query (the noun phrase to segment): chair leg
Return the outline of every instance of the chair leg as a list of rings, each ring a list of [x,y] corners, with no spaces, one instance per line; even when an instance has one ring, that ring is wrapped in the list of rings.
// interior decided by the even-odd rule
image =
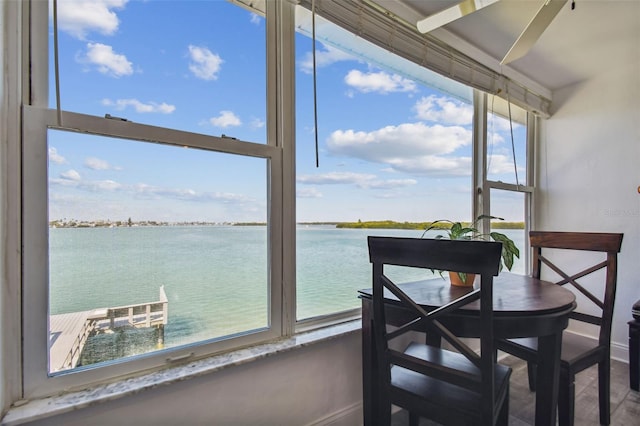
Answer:
[[[559,385],[558,402],[558,426],[574,426],[575,404],[575,376],[572,374],[561,374]]]
[[[599,401],[600,421],[601,425],[610,425],[610,360],[608,356],[607,358],[598,364]]]
[[[441,339],[440,335],[434,332],[430,332],[428,330],[425,336],[425,344],[431,346],[440,348],[441,346]]]
[[[417,414],[409,412],[409,425],[412,426],[418,426],[419,424],[420,417]]]
[[[529,389],[533,392],[537,391],[536,390],[536,382],[537,366],[535,363],[531,362],[527,362],[528,379],[529,383]]]
[[[509,391],[507,390],[505,397],[505,399],[499,412],[496,423],[497,426],[508,426],[509,422]]]

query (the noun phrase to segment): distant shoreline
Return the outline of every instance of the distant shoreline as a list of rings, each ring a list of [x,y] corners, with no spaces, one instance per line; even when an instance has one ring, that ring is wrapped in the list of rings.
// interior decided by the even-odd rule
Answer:
[[[124,221],[116,221],[104,220],[92,221],[70,220],[56,220],[49,222],[49,228],[105,228],[128,227],[149,227],[172,226],[266,226],[266,222],[216,222],[196,221],[174,222],[152,221],[134,221],[129,219]],[[334,226],[339,229],[394,229],[423,230],[431,226],[432,222],[399,222],[388,220],[383,221],[334,222],[299,222],[298,225],[309,226]],[[491,224],[493,229],[524,229],[524,222],[493,221]],[[449,229],[449,224],[444,223],[435,225],[434,229]],[[462,226],[470,226],[471,222],[462,222]]]

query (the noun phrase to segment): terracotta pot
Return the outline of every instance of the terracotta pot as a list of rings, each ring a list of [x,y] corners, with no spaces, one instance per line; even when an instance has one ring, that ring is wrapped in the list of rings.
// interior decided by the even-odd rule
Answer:
[[[461,278],[457,272],[453,272],[449,271],[449,273],[451,285],[458,286],[469,287],[473,286],[473,285],[475,278],[475,274],[471,274],[467,272],[465,281],[463,282]]]

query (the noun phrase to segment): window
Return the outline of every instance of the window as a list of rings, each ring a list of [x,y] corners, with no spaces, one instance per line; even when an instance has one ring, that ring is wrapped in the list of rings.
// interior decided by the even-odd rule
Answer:
[[[281,288],[279,251],[281,235],[272,230],[280,225],[282,208],[271,201],[281,199],[282,150],[267,140],[266,18],[227,2],[131,2],[102,4],[100,19],[92,19],[91,10],[71,13],[70,8],[84,5],[58,1],[59,72],[56,76],[53,30],[34,24],[31,35],[35,39],[49,32],[48,103],[24,107],[25,128],[23,233],[25,242],[24,261],[25,397],[32,398],[98,381],[273,338],[281,334]],[[46,52],[34,51],[33,62],[42,64]],[[48,3],[33,2],[36,17]],[[35,72],[31,81],[34,87],[44,87]]]
[[[487,104],[471,103],[477,92],[397,57],[318,18],[318,134],[320,167],[316,169],[309,11],[287,1],[103,2],[104,19],[81,20],[90,12],[69,14],[65,0],[58,0],[58,49],[54,47],[47,2],[25,2],[31,9],[29,87],[30,103],[24,107],[22,167],[23,313],[24,399],[34,398],[270,340],[307,328],[358,316],[357,290],[370,284],[365,238],[368,234],[421,236],[420,229],[356,228],[364,221],[393,221],[395,226],[447,218],[470,221],[475,211],[472,178],[477,175],[473,118],[487,111]],[[509,175],[507,135],[496,131],[485,157],[482,182],[487,211],[527,221],[531,189]],[[530,159],[531,128],[523,126],[516,128],[516,166],[519,171]],[[71,335],[61,328],[72,313],[80,316]],[[516,200],[501,204],[498,191],[518,193]],[[337,222],[349,222],[351,229],[336,228]],[[497,107],[490,110],[503,119],[506,115]]]
[[[109,114],[136,122],[212,135],[224,135],[247,141],[266,143],[266,41],[265,18],[226,1],[166,2],[98,2],[94,8],[90,3],[74,3],[58,0],[58,40],[60,103],[63,110],[102,116]],[[54,36],[49,38],[49,106],[55,109],[56,101]],[[51,19],[49,31],[53,35],[53,23]]]
[[[311,13],[302,7],[296,7],[296,102],[297,276],[297,319],[302,321],[359,308],[356,290],[369,286],[371,269],[368,259],[366,237],[370,234],[421,237],[420,227],[401,229],[409,223],[416,224],[448,218],[467,221],[471,217],[472,131],[473,108],[470,89],[377,47],[321,18],[316,16],[317,123],[319,164],[316,168]]]
[[[266,159],[166,145],[49,130],[48,134],[49,278],[49,301],[51,345],[49,352],[49,373],[139,354],[264,329],[269,326],[268,305],[267,173]],[[64,327],[70,316],[90,329],[85,348],[80,340],[70,347],[63,341],[70,337]],[[246,170],[241,191],[227,178],[237,170]],[[92,357],[82,357],[81,350],[93,346]],[[254,226],[234,226],[231,222],[259,224]]]
[[[524,185],[528,184],[527,153],[527,112],[513,104],[512,105],[494,96],[488,96],[487,107],[487,136],[488,140],[487,155],[487,177],[489,181],[518,185]]]
[[[529,125],[530,116],[521,108],[489,96],[487,103],[487,148],[486,163],[487,176],[484,192],[485,213],[505,219],[502,221],[491,221],[491,230],[507,234],[516,244],[520,251],[520,258],[514,261],[512,273],[528,273],[528,233],[530,222],[530,213],[533,190],[532,181],[532,161],[530,151],[533,144],[533,130]]]

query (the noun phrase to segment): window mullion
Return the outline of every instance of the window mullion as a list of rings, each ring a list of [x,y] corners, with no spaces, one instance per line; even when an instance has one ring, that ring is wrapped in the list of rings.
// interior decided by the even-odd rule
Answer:
[[[472,152],[473,162],[472,203],[473,220],[481,215],[490,215],[490,199],[489,188],[487,185],[487,112],[487,98],[486,94],[474,89],[473,100],[474,115],[473,120],[473,145]],[[488,229],[489,224],[482,220],[478,226],[481,233],[486,233]]]
[[[268,45],[276,51],[268,55],[268,59],[278,65],[267,69],[273,72],[268,75],[268,86],[275,89],[270,92],[276,100],[269,105],[275,105],[276,113],[271,115],[273,127],[277,129],[275,143],[282,151],[281,185],[272,189],[280,191],[279,202],[274,211],[279,217],[281,225],[280,234],[281,248],[277,253],[281,257],[272,266],[281,273],[273,279],[279,279],[282,287],[281,296],[281,326],[283,335],[291,335],[295,332],[296,312],[296,219],[295,196],[295,53],[294,43],[295,24],[294,5],[285,1],[268,3],[267,10],[268,23],[276,28],[273,35],[273,42]]]

